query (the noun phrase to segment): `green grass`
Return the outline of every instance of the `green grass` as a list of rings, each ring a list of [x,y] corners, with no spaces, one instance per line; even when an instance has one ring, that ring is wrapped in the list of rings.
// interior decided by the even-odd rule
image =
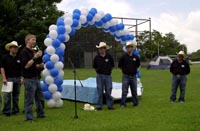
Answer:
[[[120,130],[151,131],[200,131],[200,86],[199,73],[200,75],[199,65],[191,65],[191,73],[188,77],[188,81],[186,95],[186,101],[184,104],[176,103],[173,104],[169,103],[169,99],[171,87],[171,75],[168,70],[150,70],[142,69],[142,81],[144,88],[144,92],[142,97],[139,101],[141,105],[137,108],[132,107],[132,103],[128,102],[127,108],[123,109],[119,109],[119,103],[115,103],[115,111],[108,111],[105,105],[103,111],[95,112],[97,111],[84,111],[82,110],[84,103],[78,103],[78,119],[74,119],[74,102],[65,100],[63,108],[55,109],[50,109],[46,106],[45,111],[47,118],[43,119],[35,119],[34,123],[30,123],[24,122],[24,116],[22,113],[16,116],[6,117],[0,116],[0,130],[3,131],[59,131],[65,131],[78,130],[76,131],[105,130],[113,131]],[[95,71],[92,69],[78,69],[78,73],[81,80],[89,77],[95,77]],[[114,69],[113,74],[113,81],[121,82],[121,71],[118,69]],[[73,77],[72,70],[65,70],[65,79],[72,79]],[[20,105],[21,111],[23,108],[23,93],[24,87],[22,87],[22,92],[20,96]]]

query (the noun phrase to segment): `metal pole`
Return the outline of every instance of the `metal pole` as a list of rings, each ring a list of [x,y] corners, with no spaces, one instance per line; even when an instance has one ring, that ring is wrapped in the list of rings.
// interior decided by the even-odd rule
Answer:
[[[152,39],[151,26],[151,18],[149,18],[149,40],[151,47],[151,60],[152,58],[152,51],[153,53],[152,48]]]

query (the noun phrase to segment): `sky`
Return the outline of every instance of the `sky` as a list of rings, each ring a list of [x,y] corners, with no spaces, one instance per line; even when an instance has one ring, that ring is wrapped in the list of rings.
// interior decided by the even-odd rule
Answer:
[[[62,2],[57,5],[58,9],[67,12],[73,12],[74,9],[91,8],[95,8],[99,11],[102,11],[106,13],[110,13],[112,16],[117,17],[145,18],[146,19],[151,18],[152,22],[152,29],[157,30],[163,34],[171,32],[175,35],[176,39],[182,44],[186,45],[189,53],[196,51],[200,48],[200,0],[62,0]],[[144,26],[148,26],[143,24],[143,27],[137,27],[141,30],[149,30]]]

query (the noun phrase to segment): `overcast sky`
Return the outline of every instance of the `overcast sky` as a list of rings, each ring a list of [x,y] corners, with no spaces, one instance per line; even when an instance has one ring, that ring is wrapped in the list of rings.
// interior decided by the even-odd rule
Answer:
[[[99,11],[104,11],[105,13],[109,13],[113,15],[111,16],[122,17],[145,18],[151,17],[152,21],[152,29],[158,30],[164,34],[169,32],[173,32],[178,40],[183,44],[186,44],[190,53],[199,49],[200,49],[200,0],[64,0],[59,4],[57,5],[58,9],[67,12],[71,12],[75,9],[89,8],[95,8]]]

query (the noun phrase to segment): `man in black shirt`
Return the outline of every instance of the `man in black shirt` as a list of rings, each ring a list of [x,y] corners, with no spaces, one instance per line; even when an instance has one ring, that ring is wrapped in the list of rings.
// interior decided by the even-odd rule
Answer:
[[[187,80],[186,74],[187,76],[190,72],[190,67],[188,63],[184,60],[185,54],[183,51],[180,51],[178,54],[177,59],[174,61],[173,62],[170,67],[170,71],[172,74],[173,75],[172,80],[172,88],[171,93],[170,102],[173,103],[176,101],[176,94],[178,86],[180,86],[180,93],[179,102],[183,103],[185,100],[185,92]]]
[[[96,79],[97,85],[98,100],[97,103],[96,110],[102,110],[103,102],[103,93],[105,88],[105,93],[107,104],[107,106],[109,110],[113,110],[113,101],[111,96],[112,88],[112,79],[111,75],[112,69],[114,66],[114,62],[112,57],[107,53],[106,49],[109,49],[109,46],[105,45],[107,44],[103,42],[100,42],[99,46],[95,46],[99,49],[99,53],[94,59],[93,64],[93,68],[95,68],[97,75]]]
[[[1,63],[1,71],[3,82],[3,84],[7,85],[7,82],[13,82],[13,91],[11,92],[4,92],[4,103],[3,114],[6,116],[10,116],[11,114],[15,114],[19,113],[19,98],[20,90],[21,82],[20,84],[21,68],[21,64],[19,56],[17,55],[18,51],[19,46],[20,47],[16,41],[13,41],[5,46],[6,50],[10,53],[4,56],[3,57]],[[12,102],[12,106],[11,104]]]
[[[36,37],[35,35],[28,34],[25,38],[26,47],[22,50],[21,54],[22,72],[22,76],[24,77],[25,93],[25,111],[26,121],[33,121],[33,114],[32,109],[34,102],[34,98],[36,103],[37,109],[37,118],[44,118],[45,116],[43,109],[44,109],[42,102],[44,101],[44,98],[40,82],[40,78],[39,80],[36,64],[37,64],[36,62],[42,55],[42,51],[38,51],[35,55],[32,49],[34,46],[35,48],[36,41]]]
[[[121,108],[127,107],[126,106],[126,100],[128,92],[128,91],[129,85],[131,90],[132,95],[132,99],[133,103],[134,106],[138,106],[137,91],[137,81],[136,77],[137,69],[140,65],[140,61],[138,57],[133,54],[133,48],[137,47],[136,46],[133,42],[127,42],[126,45],[127,54],[126,52],[120,59],[118,65],[118,67],[122,69],[123,74],[122,81],[122,95]]]

